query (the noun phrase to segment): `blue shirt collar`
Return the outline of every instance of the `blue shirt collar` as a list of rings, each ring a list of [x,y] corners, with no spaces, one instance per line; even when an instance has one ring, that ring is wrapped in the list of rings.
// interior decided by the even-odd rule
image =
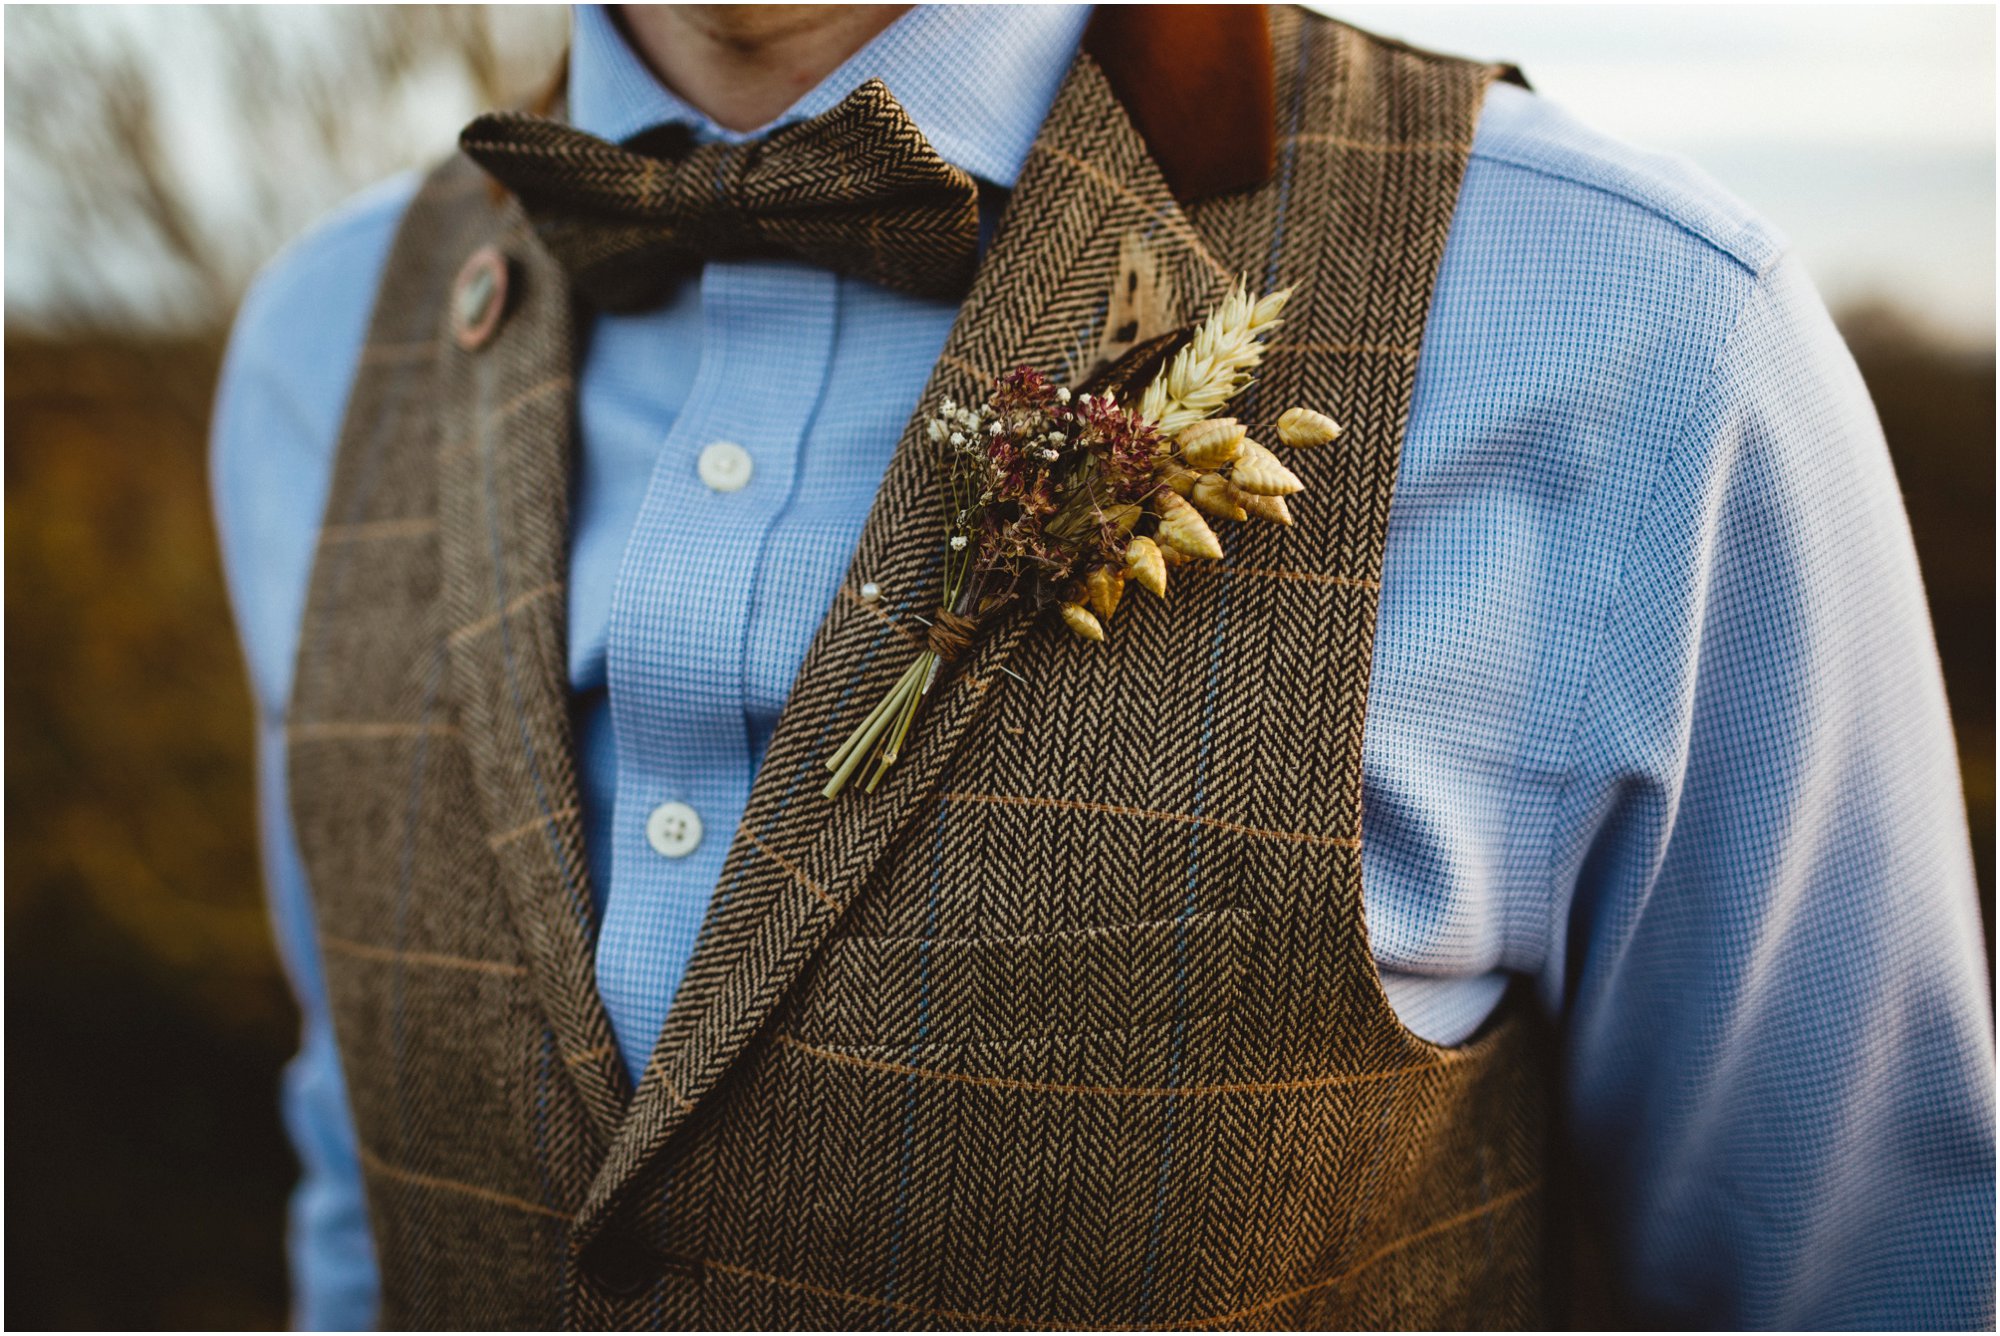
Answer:
[[[605,5],[576,5],[567,94],[571,121],[579,129],[608,140],[623,141],[666,122],[687,125],[699,141],[739,142],[828,111],[868,78],[881,78],[943,159],[992,184],[1011,189],[1076,52],[1091,11],[1088,5],[918,5],[863,47],[769,125],[748,133],[727,131],[662,85],[626,42]]]

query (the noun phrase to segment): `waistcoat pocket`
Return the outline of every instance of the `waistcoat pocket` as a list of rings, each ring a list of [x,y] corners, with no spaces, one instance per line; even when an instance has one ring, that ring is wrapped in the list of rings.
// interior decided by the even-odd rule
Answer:
[[[1231,1009],[1253,946],[1258,919],[1250,910],[1230,909],[1137,923],[1042,935],[968,938],[851,937],[832,940],[803,985],[789,1030],[796,1039],[815,1044],[853,1047],[1003,1043],[1136,1029],[1214,1015]]]

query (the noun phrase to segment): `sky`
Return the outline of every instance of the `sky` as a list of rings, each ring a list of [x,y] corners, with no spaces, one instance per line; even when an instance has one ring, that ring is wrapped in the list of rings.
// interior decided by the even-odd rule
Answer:
[[[1431,48],[1519,64],[1537,91],[1596,129],[1636,145],[1685,155],[1786,234],[1829,302],[1838,307],[1876,299],[1893,303],[1955,342],[1991,347],[1995,320],[1995,20],[1991,6],[1905,5],[1485,5],[1359,4],[1314,7],[1369,30]]]
[[[1975,348],[1993,346],[1995,305],[1995,21],[1991,6],[1869,5],[1508,5],[1353,4],[1313,6],[1365,28],[1424,46],[1520,64],[1538,92],[1609,135],[1690,158],[1785,233],[1835,309],[1872,300],[1891,302],[1942,336]],[[98,10],[86,23],[149,23],[160,39],[146,43],[148,70],[185,127],[177,136],[206,214],[224,228],[246,204],[230,187],[229,146],[214,111],[214,70],[171,7],[149,11]],[[128,303],[145,288],[144,260],[99,255],[95,272],[83,270],[60,220],[16,214],[6,236],[6,300],[10,319],[100,292]],[[406,89],[397,142],[414,159],[448,152],[454,131],[473,110],[468,89],[447,79],[441,87]],[[305,58],[336,29],[295,10],[285,26]],[[33,181],[12,155],[8,166],[9,194]],[[403,164],[359,167],[361,178]]]

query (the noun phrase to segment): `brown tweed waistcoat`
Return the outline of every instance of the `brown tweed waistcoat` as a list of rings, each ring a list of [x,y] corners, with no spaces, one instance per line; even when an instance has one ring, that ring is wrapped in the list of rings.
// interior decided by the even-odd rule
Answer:
[[[1546,1059],[1541,1033],[1512,1005],[1468,1045],[1444,1050],[1406,1031],[1381,992],[1361,908],[1361,746],[1384,533],[1425,317],[1483,91],[1495,70],[1411,51],[1294,9],[1270,14],[1276,160],[1261,185],[1180,202],[1098,61],[1080,54],[1040,134],[924,397],[975,398],[994,372],[1025,362],[1068,376],[1067,354],[1095,343],[1120,250],[1136,236],[1160,256],[1185,318],[1204,311],[1238,275],[1299,289],[1244,415],[1259,436],[1293,402],[1328,410],[1350,427],[1339,444],[1286,457],[1307,482],[1294,527],[1231,527],[1224,561],[1176,568],[1172,603],[1126,600],[1108,644],[1094,647],[1026,616],[999,625],[931,696],[919,733],[879,792],[822,800],[823,759],[909,662],[937,585],[941,480],[918,429],[907,430],[763,762],[692,962],[641,1083],[630,1088],[592,979],[593,930],[565,676],[564,558],[574,426],[573,303],[518,208],[461,158],[439,169],[413,203],[393,252],[346,422],[305,619],[290,730],[291,787],[361,1152],[389,1325],[474,1327],[1245,1326],[1453,1327],[1542,1325]],[[487,245],[509,265],[506,318],[483,347],[452,337],[454,275]]]

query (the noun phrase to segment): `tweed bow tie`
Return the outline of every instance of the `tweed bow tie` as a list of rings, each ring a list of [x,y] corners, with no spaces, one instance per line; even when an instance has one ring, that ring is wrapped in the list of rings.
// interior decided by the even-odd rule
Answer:
[[[515,113],[482,115],[461,132],[461,149],[521,199],[546,247],[564,265],[580,295],[601,309],[629,312],[659,303],[686,269],[711,259],[789,256],[921,296],[958,300],[968,289],[976,262],[978,226],[977,187],[969,174],[941,160],[882,82],[871,79],[831,110],[754,142],[690,147],[685,130],[671,126],[620,147],[556,121]]]

